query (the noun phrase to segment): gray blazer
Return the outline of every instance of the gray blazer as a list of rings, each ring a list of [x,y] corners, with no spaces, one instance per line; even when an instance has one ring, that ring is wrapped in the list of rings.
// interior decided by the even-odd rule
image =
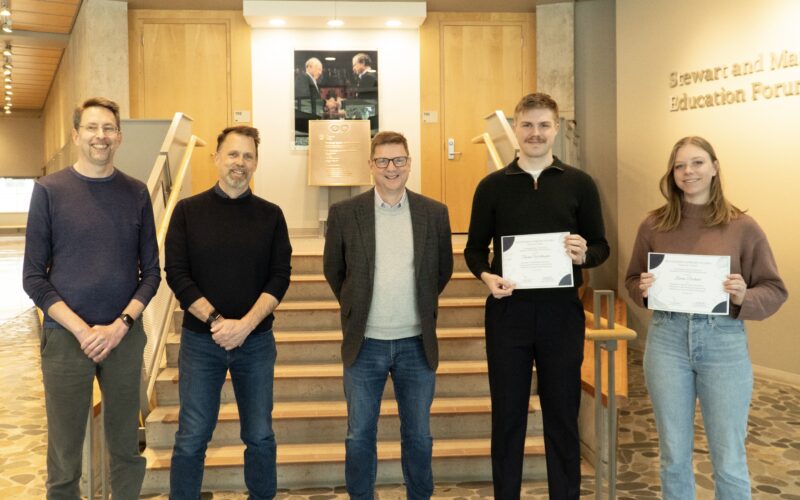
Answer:
[[[341,307],[341,319],[343,335],[342,359],[345,366],[350,366],[356,359],[363,341],[373,292],[376,244],[375,227],[375,195],[373,189],[367,192],[333,205],[329,211],[324,254],[324,274]],[[426,358],[430,367],[435,370],[438,365],[438,348],[436,334],[436,323],[438,311],[438,296],[448,283],[453,271],[453,255],[448,211],[446,206],[434,200],[407,190],[413,236],[415,273],[418,303]]]

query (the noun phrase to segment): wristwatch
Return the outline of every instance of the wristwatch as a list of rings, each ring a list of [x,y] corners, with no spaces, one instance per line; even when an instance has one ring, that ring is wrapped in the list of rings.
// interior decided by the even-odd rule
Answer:
[[[212,309],[212,311],[209,315],[206,321],[207,326],[211,326],[216,320],[220,319],[221,315],[222,314],[218,313],[215,309]]]
[[[134,323],[134,319],[129,315],[125,313],[122,313],[119,317],[127,327],[127,328],[131,328],[132,327]]]

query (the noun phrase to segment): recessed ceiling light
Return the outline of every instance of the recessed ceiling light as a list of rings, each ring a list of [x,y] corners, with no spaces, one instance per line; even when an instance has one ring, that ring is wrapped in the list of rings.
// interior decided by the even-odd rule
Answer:
[[[327,61],[335,61],[336,59],[336,57],[329,56],[324,58]]]
[[[12,47],[10,44],[6,44],[6,45],[3,51],[3,56],[8,56],[8,57],[12,56]]]
[[[340,27],[344,25],[344,21],[340,19],[332,19],[327,22],[328,27],[334,27],[332,28]]]
[[[11,13],[9,9],[8,1],[4,0],[1,5],[0,10],[0,16],[11,16]]]
[[[12,99],[10,96],[6,96],[5,99],[7,101],[11,101]]]
[[[7,76],[11,75],[12,74],[11,70],[7,69],[4,69],[3,74]]]
[[[12,95],[13,95],[13,91],[11,90],[5,90],[5,94],[9,96]]]
[[[6,83],[5,85],[5,89],[11,90],[12,89],[12,85],[10,83]]]
[[[11,83],[12,81],[11,77],[9,76],[5,76],[4,78],[4,82],[7,83]]]
[[[286,21],[283,19],[276,18],[274,19],[270,19],[268,23],[272,26],[282,26],[286,25]]]
[[[385,25],[388,27],[400,27],[402,24],[402,22],[398,20],[388,20],[390,21],[386,21]]]
[[[11,33],[13,32],[12,27],[12,23],[10,18],[6,18],[6,19],[2,26],[2,30],[7,33]]]

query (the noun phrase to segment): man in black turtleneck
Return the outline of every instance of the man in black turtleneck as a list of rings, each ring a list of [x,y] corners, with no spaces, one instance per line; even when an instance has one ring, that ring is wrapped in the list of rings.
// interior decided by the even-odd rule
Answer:
[[[542,410],[549,493],[551,499],[578,499],[580,492],[580,456],[577,419],[580,400],[580,369],[583,356],[584,314],[576,289],[582,284],[581,269],[601,265],[609,255],[597,189],[591,177],[582,171],[564,164],[553,156],[552,149],[559,128],[557,104],[549,95],[538,93],[522,97],[514,112],[514,131],[520,147],[520,156],[504,168],[488,175],[478,185],[474,198],[465,257],[470,270],[487,285],[490,294],[486,306],[486,345],[492,407],[492,460],[495,499],[519,500],[533,362],[536,366],[538,394]],[[574,287],[517,289],[515,283],[503,277],[501,238],[505,236],[565,232],[564,250],[573,262]],[[491,265],[488,261],[490,240],[495,250]]]
[[[291,249],[286,222],[279,206],[253,195],[248,184],[257,167],[259,136],[256,128],[239,126],[227,128],[218,136],[215,158],[220,180],[212,189],[179,202],[171,219],[165,246],[165,268],[168,283],[185,310],[179,360],[180,415],[171,464],[170,499],[195,499],[200,497],[205,452],[217,421],[221,389],[229,369],[237,401],[244,444],[244,476],[251,499],[272,499],[276,492],[276,447],[271,421],[273,379],[276,350],[272,332],[273,312],[289,287]]]

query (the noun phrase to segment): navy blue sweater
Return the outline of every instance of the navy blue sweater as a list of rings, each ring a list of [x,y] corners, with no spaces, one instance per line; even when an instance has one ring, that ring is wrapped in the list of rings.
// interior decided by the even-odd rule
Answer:
[[[134,297],[146,306],[156,292],[161,279],[157,246],[151,201],[145,184],[117,170],[106,178],[88,178],[69,167],[40,179],[34,186],[28,218],[23,273],[23,288],[37,306],[45,312],[45,326],[57,325],[46,313],[50,306],[61,300],[89,325],[112,323]]]
[[[199,298],[205,297],[224,318],[240,319],[250,310],[263,292],[269,293],[280,301],[288,288],[291,268],[290,262],[292,250],[283,213],[277,205],[251,194],[234,199],[222,197],[212,189],[180,201],[171,218],[165,245],[165,268],[167,282],[185,310]],[[209,326],[188,312],[184,316],[183,327],[197,333],[209,332]],[[274,317],[270,313],[254,331],[265,331],[271,328]]]

